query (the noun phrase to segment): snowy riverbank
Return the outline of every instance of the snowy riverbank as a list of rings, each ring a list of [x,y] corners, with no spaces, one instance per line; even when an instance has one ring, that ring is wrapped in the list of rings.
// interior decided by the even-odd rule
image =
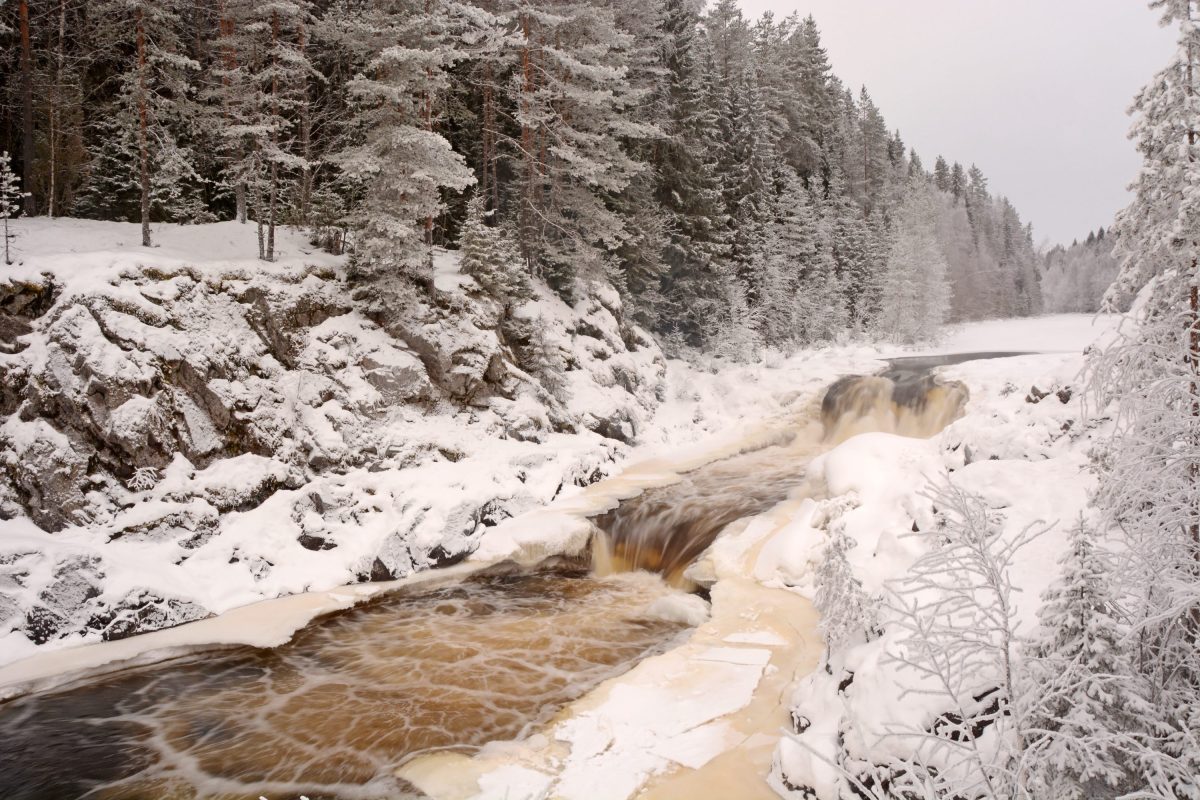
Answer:
[[[1083,347],[1110,334],[1116,320],[1062,316],[964,326],[925,352],[1051,350],[1056,352],[966,363],[940,370],[944,378],[964,381],[973,393],[964,416],[928,441],[875,432],[854,437],[807,465],[810,480],[791,500],[726,532],[698,567],[714,579],[712,617],[681,647],[645,662],[564,712],[559,723],[524,742],[494,745],[472,759],[451,755],[419,759],[401,773],[436,798],[576,798],[679,797],[807,797],[834,798],[845,775],[904,756],[896,731],[927,728],[947,708],[945,697],[912,698],[913,680],[888,659],[901,636],[885,611],[876,612],[884,634],[868,642],[851,639],[826,654],[812,606],[823,556],[832,535],[849,537],[847,561],[871,600],[901,580],[929,546],[917,531],[935,531],[938,515],[929,491],[949,485],[980,494],[997,517],[1002,542],[1041,519],[1051,531],[1021,553],[1013,574],[1020,602],[1018,626],[1029,632],[1038,596],[1053,577],[1069,523],[1087,504],[1087,453],[1101,423],[1083,421],[1079,389]],[[542,525],[502,525],[484,540],[484,551],[494,555],[540,554],[578,546],[586,532],[542,511]],[[672,478],[652,462],[581,493],[595,496],[611,485],[628,492]],[[800,469],[810,453],[801,448],[793,454]],[[566,511],[592,510],[591,502]]]

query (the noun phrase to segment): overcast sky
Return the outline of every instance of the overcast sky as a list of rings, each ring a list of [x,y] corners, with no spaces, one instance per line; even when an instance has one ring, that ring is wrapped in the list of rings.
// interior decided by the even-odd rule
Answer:
[[[1125,112],[1135,92],[1167,61],[1173,49],[1173,33],[1158,26],[1158,16],[1139,0],[740,0],[747,16],[754,19],[770,9],[778,18],[794,11],[815,16],[835,73],[857,92],[864,82],[892,129],[897,128],[930,169],[939,152],[949,161],[976,162],[988,178],[992,192],[1008,196],[1026,221],[1033,222],[1035,241],[1069,242],[1100,226],[1108,226],[1115,212],[1127,203],[1127,187],[1141,162],[1126,135],[1130,124]]]

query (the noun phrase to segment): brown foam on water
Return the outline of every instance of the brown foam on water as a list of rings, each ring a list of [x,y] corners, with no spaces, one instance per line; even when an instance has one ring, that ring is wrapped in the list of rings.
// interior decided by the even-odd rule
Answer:
[[[244,648],[194,656],[154,668],[127,672],[67,692],[22,698],[0,708],[0,797],[15,798],[211,798],[375,797],[419,797],[390,776],[397,763],[414,754],[516,737],[545,721],[562,706],[651,653],[666,649],[685,626],[647,614],[647,606],[670,592],[659,579],[644,574],[602,579],[560,570],[529,573],[500,569],[448,586],[401,592],[311,626],[282,648],[266,651]]]

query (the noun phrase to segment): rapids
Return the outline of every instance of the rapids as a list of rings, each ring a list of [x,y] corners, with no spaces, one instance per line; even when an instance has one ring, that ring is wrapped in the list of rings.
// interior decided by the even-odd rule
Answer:
[[[961,414],[968,395],[963,384],[934,380],[925,364],[908,367],[897,362],[883,375],[847,377],[833,384],[783,442],[713,462],[593,518],[591,564],[556,561],[531,570],[501,563],[469,575],[402,589],[315,622],[274,650],[243,647],[197,653],[153,666],[130,669],[0,705],[0,796],[6,800],[209,798],[415,798],[428,796],[396,775],[401,766],[453,752],[467,755],[489,742],[518,739],[543,727],[576,700],[650,656],[679,647],[697,621],[679,588],[711,587],[719,577],[704,567],[706,553],[723,530],[776,509],[780,526],[803,497],[818,497],[824,488],[810,483],[806,467],[813,457],[859,431],[881,431],[929,437]],[[712,623],[726,635],[744,624],[743,603],[776,608],[796,623],[813,616],[807,602],[788,592],[726,575],[722,591],[713,595]],[[712,785],[739,786],[761,773],[771,737],[781,724],[777,698],[750,704],[735,725],[763,745],[748,756],[716,759],[732,773],[714,776]],[[798,670],[812,669],[815,618],[781,634],[788,653],[764,682],[777,697]],[[659,786],[653,796],[676,796]]]
[[[960,382],[939,380],[927,370],[942,363],[955,363],[956,356],[926,358],[922,368],[913,370],[897,358],[881,376],[846,376],[828,387],[820,406],[820,425],[799,426],[789,443],[771,446],[720,461],[684,475],[679,482],[647,492],[592,520],[599,530],[593,541],[593,566],[600,575],[638,569],[661,573],[671,585],[690,588],[685,572],[725,527],[736,520],[760,514],[781,502],[806,482],[806,465],[814,455],[861,432],[880,431],[921,438],[932,436],[961,415],[968,398],[967,388]],[[998,357],[1004,354],[975,354]]]

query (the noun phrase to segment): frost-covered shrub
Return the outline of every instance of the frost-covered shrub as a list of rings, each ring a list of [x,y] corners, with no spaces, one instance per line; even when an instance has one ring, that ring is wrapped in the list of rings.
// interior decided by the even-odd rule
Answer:
[[[135,470],[134,474],[129,481],[128,486],[132,491],[139,492],[147,491],[151,489],[158,483],[159,477],[159,473],[157,469],[153,467],[140,467]]]

